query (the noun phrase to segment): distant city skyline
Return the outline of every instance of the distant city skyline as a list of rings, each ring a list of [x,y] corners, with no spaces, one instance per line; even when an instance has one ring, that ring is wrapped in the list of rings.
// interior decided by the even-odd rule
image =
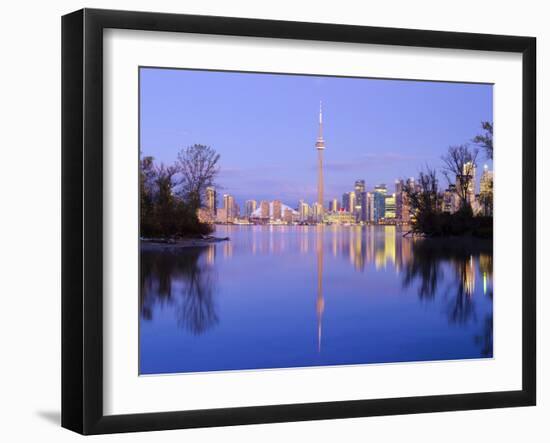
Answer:
[[[365,180],[368,191],[385,182],[391,194],[396,179],[415,177],[426,163],[439,171],[442,157],[448,146],[466,143],[481,131],[481,121],[492,121],[492,85],[415,81],[241,73],[141,68],[140,144],[142,156],[151,155],[159,162],[173,163],[180,149],[196,143],[210,145],[220,154],[220,174],[217,180],[218,195],[231,194],[242,208],[246,200],[279,200],[293,207],[302,199],[308,202],[317,201],[317,155],[315,144],[318,135],[319,101],[323,101],[324,138],[326,145],[324,164],[324,200],[341,199],[343,194],[352,190],[356,180]],[[487,163],[492,170],[492,164],[481,151],[477,164],[480,170]],[[440,189],[447,188],[447,180],[439,173]]]

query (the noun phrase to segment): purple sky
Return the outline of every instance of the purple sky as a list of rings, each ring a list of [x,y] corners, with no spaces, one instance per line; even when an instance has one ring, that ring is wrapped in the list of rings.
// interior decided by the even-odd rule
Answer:
[[[442,157],[448,146],[468,142],[479,132],[481,120],[493,120],[493,90],[491,85],[287,75],[217,72],[186,70],[141,68],[140,136],[142,155],[151,155],[159,162],[170,163],[175,160],[179,149],[196,143],[210,145],[220,154],[219,193],[232,193],[240,204],[249,199],[264,200],[279,199],[292,207],[302,198],[309,202],[316,201],[316,151],[314,146],[317,137],[319,100],[323,101],[325,148],[325,197],[327,201],[353,189],[355,179],[365,179],[368,189],[385,182],[393,192],[395,179],[416,176],[425,163],[440,170]],[[492,163],[480,151],[478,172],[486,162],[492,170]],[[440,176],[440,185],[446,185],[446,179]]]

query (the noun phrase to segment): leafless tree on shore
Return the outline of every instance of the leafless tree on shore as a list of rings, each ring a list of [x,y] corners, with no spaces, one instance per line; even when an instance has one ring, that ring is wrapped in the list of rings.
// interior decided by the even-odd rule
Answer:
[[[466,210],[471,207],[469,200],[470,195],[474,186],[474,173],[476,166],[477,157],[479,152],[477,148],[472,149],[469,145],[465,144],[464,145],[450,146],[446,155],[442,157],[443,165],[443,172],[450,184],[456,184],[456,192],[459,198],[461,210]]]
[[[219,171],[218,163],[220,156],[212,147],[204,145],[196,144],[179,151],[177,165],[181,175],[180,190],[181,196],[190,204],[195,208],[201,207],[204,195],[207,187],[214,186],[214,181]]]

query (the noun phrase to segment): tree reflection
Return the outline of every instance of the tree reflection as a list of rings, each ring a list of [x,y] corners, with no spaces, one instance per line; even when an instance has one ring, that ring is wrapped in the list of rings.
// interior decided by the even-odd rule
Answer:
[[[216,283],[216,275],[213,268],[215,245],[205,248],[188,248],[176,250],[141,250],[141,271],[140,312],[143,319],[151,320],[153,315],[153,306],[158,305],[170,305],[176,314],[177,325],[198,336],[216,325],[219,321],[213,296]]]
[[[437,292],[441,292],[448,297],[449,301],[446,312],[450,323],[464,324],[475,317],[475,313],[473,296],[475,288],[476,270],[476,261],[479,262],[480,271],[485,276],[492,276],[492,244],[491,240],[469,239],[423,239],[416,241],[412,244],[411,260],[406,264],[403,281],[405,287],[411,286],[414,282],[419,281],[418,294],[421,299],[434,299]],[[438,291],[445,275],[453,277],[450,284]]]
[[[418,294],[421,299],[434,299],[439,283],[442,276],[441,261],[438,253],[433,248],[425,247],[420,243],[415,243],[413,246],[412,260],[410,260],[404,270],[403,285],[408,288],[414,281],[419,280],[420,284],[418,290]]]
[[[475,342],[481,346],[481,355],[484,357],[493,357],[493,314],[488,314],[485,318],[483,324],[481,334],[475,336]]]

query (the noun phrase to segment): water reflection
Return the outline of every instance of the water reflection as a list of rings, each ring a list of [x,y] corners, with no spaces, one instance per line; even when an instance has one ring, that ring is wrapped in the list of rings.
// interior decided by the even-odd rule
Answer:
[[[171,316],[177,328],[170,332],[175,347],[182,346],[194,355],[206,354],[204,366],[197,363],[199,370],[278,367],[432,359],[491,357],[493,352],[493,272],[492,245],[491,241],[405,238],[397,226],[303,226],[288,227],[262,226],[219,226],[217,235],[230,237],[231,241],[200,248],[183,249],[176,252],[141,251],[141,293],[140,306],[142,322],[160,327]],[[211,342],[193,342],[185,338],[184,331],[189,332],[191,337],[208,336]],[[218,364],[212,361],[221,348],[233,350],[220,355]],[[179,372],[195,366],[187,361],[178,365]],[[436,346],[430,335],[423,335],[423,330],[428,330],[441,342]],[[156,336],[147,329],[144,335],[155,342]],[[311,304],[311,293],[315,298],[315,309]],[[223,362],[235,358],[233,366]],[[411,345],[404,345],[403,340],[413,340]],[[277,344],[268,356],[274,339]],[[312,345],[314,327],[316,346]]]
[[[493,314],[487,314],[484,319],[482,327],[481,333],[475,336],[476,343],[480,346],[481,350],[481,356],[486,357],[493,357]]]
[[[214,245],[206,248],[188,248],[183,254],[176,251],[142,251],[140,264],[141,276],[140,307],[142,317],[148,320],[153,320],[153,313],[155,305],[166,305],[171,307],[176,316],[178,326],[182,327],[196,335],[201,334],[218,323],[219,319],[214,301],[214,294],[216,281],[214,267],[216,252]]]
[[[324,236],[323,227],[319,227],[317,234],[317,287],[316,309],[317,319],[317,349],[320,354],[321,350],[322,328],[323,315],[325,307],[325,302],[323,296],[323,240]]]
[[[483,276],[483,294],[492,296],[492,290],[488,290],[490,278],[492,282],[492,255],[488,255],[492,250],[492,241],[477,239],[421,239],[413,242],[411,258],[406,264],[403,281],[405,287],[411,286],[415,281],[419,281],[418,290],[418,296],[422,299],[433,299],[436,295],[441,284],[445,281],[446,287],[441,291],[449,300],[447,312],[449,321],[453,323],[463,324],[470,320],[475,314],[473,295],[476,287],[476,262],[480,272]]]

